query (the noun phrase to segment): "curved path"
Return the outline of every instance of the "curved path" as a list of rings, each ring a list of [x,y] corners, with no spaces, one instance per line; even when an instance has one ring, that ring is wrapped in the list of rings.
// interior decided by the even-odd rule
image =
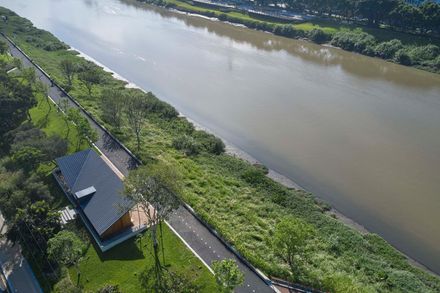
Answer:
[[[274,289],[266,283],[271,280],[265,280],[241,259],[235,254],[217,237],[213,231],[209,229],[198,219],[190,212],[190,208],[181,206],[170,218],[168,222],[176,234],[186,242],[194,252],[205,264],[210,265],[212,261],[223,259],[235,259],[245,276],[244,284],[236,289],[236,292],[274,292]],[[68,98],[70,107],[80,108],[81,112],[89,121],[91,126],[97,131],[99,139],[95,143],[97,148],[126,176],[130,169],[136,168],[139,162],[136,158],[113,137],[110,135],[69,96],[58,86],[52,82],[44,71],[34,63],[20,50],[9,40],[5,38],[9,45],[11,54],[15,57],[20,59],[25,67],[32,67],[36,70],[36,75],[41,81],[49,86],[49,95],[56,104],[61,98]]]

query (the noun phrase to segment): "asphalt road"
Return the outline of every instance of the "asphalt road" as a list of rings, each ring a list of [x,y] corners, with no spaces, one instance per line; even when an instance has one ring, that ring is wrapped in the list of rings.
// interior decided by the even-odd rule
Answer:
[[[212,261],[223,259],[235,259],[245,276],[244,284],[236,289],[236,292],[274,292],[274,290],[263,281],[260,277],[241,261],[213,234],[196,218],[184,207],[180,207],[170,218],[168,222],[175,231],[192,249],[206,264],[210,265]],[[89,121],[91,126],[96,129],[99,139],[95,144],[104,155],[126,176],[130,169],[136,168],[137,165],[131,154],[124,149],[95,122],[82,112],[82,113]],[[49,86],[49,95],[56,103],[63,98],[67,98],[62,91],[47,78],[40,69],[35,66],[16,48],[11,43],[5,39],[8,43],[10,47],[10,51],[13,56],[22,60],[24,66],[34,68],[36,72],[37,78]],[[69,100],[70,107],[78,107],[76,104]]]
[[[20,247],[18,244],[14,245],[5,239],[0,239],[0,271],[5,275],[8,284],[12,292],[25,293],[42,293],[40,286],[33,273],[26,259],[22,256]],[[0,236],[2,236],[6,231],[4,219],[0,213]]]

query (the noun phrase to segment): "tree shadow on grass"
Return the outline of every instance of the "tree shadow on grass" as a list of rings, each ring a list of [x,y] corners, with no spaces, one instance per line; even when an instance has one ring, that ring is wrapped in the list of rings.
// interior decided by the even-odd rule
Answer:
[[[34,121],[34,125],[39,128],[42,129],[42,128],[46,128],[47,124],[48,126],[49,119],[48,114],[46,115],[37,121]]]
[[[93,244],[96,251],[101,261],[116,260],[131,260],[144,259],[145,257],[136,242],[136,238],[133,237],[119,244],[108,251],[103,252]]]

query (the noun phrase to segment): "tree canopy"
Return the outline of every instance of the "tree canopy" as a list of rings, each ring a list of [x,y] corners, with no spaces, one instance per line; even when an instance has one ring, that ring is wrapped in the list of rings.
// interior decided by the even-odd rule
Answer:
[[[212,261],[212,268],[214,272],[217,283],[221,292],[228,293],[233,292],[234,288],[242,284],[244,280],[244,275],[239,269],[236,263],[233,259],[226,259],[219,261]]]
[[[81,239],[74,233],[67,230],[63,230],[56,234],[53,238],[49,239],[47,247],[47,253],[49,258],[53,261],[67,266],[76,265],[80,259],[84,252],[85,246]]]

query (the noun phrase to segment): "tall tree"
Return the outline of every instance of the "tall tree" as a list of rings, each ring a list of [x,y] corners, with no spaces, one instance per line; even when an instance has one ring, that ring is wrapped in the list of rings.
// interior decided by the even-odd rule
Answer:
[[[102,81],[101,74],[94,66],[86,66],[86,67],[82,69],[82,71],[78,73],[78,77],[79,79],[84,85],[87,88],[89,97],[90,97],[91,99],[92,95],[93,86],[98,84]]]
[[[289,266],[293,274],[298,273],[298,268],[297,257],[302,253],[307,240],[314,234],[313,228],[308,224],[303,221],[293,217],[286,217],[279,222],[276,226],[273,238],[273,245],[277,255],[283,259]]]
[[[27,118],[30,120],[29,110],[38,103],[37,102],[33,91],[31,85],[25,83],[21,80],[10,77],[4,70],[0,70],[0,137],[2,136],[7,132],[16,128]],[[3,144],[3,139],[0,140]]]
[[[124,180],[124,195],[138,205],[145,212],[150,227],[149,229],[153,245],[153,254],[155,262],[154,269],[156,292],[159,292],[163,285],[163,268],[159,256],[159,245],[158,228],[161,222],[167,219],[172,212],[179,206],[178,195],[181,189],[179,177],[175,169],[163,163],[158,163],[150,166],[143,166],[130,172],[129,176]]]
[[[70,132],[70,128],[71,126],[69,120],[68,112],[69,108],[69,100],[66,98],[60,98],[58,102],[58,109],[62,111],[64,115],[62,115],[62,117],[65,123],[66,128],[65,139],[68,139]]]
[[[140,151],[140,139],[141,133],[146,117],[148,110],[148,101],[147,96],[143,93],[139,91],[132,91],[132,93],[129,97],[128,95],[126,101],[126,106],[125,108],[129,124],[133,130],[135,134],[137,143],[137,150]]]
[[[35,88],[36,92],[41,94],[44,98],[47,104],[48,104],[49,109],[48,113],[49,112],[52,110],[52,103],[49,96],[49,89],[48,85],[40,81],[37,81],[35,84]]]
[[[47,254],[50,260],[67,266],[75,266],[77,273],[77,278],[79,282],[80,274],[79,262],[85,250],[85,246],[81,239],[74,233],[70,231],[66,231],[61,231],[48,241],[47,250]]]
[[[11,163],[14,170],[22,169],[26,174],[36,169],[41,162],[43,161],[44,155],[42,151],[34,147],[24,146],[18,150],[13,153],[11,157]]]
[[[30,123],[25,123],[11,133],[14,137],[11,146],[12,154],[26,147],[38,149],[42,154],[40,162],[46,162],[51,161],[58,157],[63,156],[67,151],[68,144],[66,140],[55,134],[49,137],[47,137],[46,133],[39,129],[35,127]]]
[[[61,228],[60,223],[60,217],[58,212],[51,209],[48,203],[43,201],[39,201],[23,209],[18,209],[15,216],[8,229],[7,236],[12,242],[20,241],[26,244],[27,246],[32,244],[43,258],[46,256],[47,246],[47,241],[60,231]]]
[[[36,73],[34,69],[34,68],[29,67],[27,68],[22,68],[21,71],[20,76],[25,80],[32,86],[36,83]]]
[[[7,52],[9,48],[7,43],[3,41],[0,41],[0,54],[6,54],[6,52]]]
[[[62,60],[59,65],[62,73],[67,82],[67,90],[70,90],[72,87],[73,81],[77,68],[75,64],[72,59],[67,59],[69,58]]]
[[[101,107],[104,121],[109,122],[113,127],[119,128],[122,122],[123,109],[125,104],[125,101],[127,97],[125,93],[120,90],[107,89],[102,92],[101,99]]]
[[[227,293],[231,293],[235,288],[243,283],[244,279],[244,275],[239,269],[234,259],[226,259],[219,261],[212,261],[212,268],[214,272],[215,276],[220,292]]]
[[[97,140],[98,139],[98,135],[95,129],[93,129],[90,125],[88,120],[83,116],[79,110],[74,108],[70,108],[68,111],[68,117],[73,123],[78,133],[77,149],[78,151],[81,147],[82,143],[87,140],[93,142]]]

